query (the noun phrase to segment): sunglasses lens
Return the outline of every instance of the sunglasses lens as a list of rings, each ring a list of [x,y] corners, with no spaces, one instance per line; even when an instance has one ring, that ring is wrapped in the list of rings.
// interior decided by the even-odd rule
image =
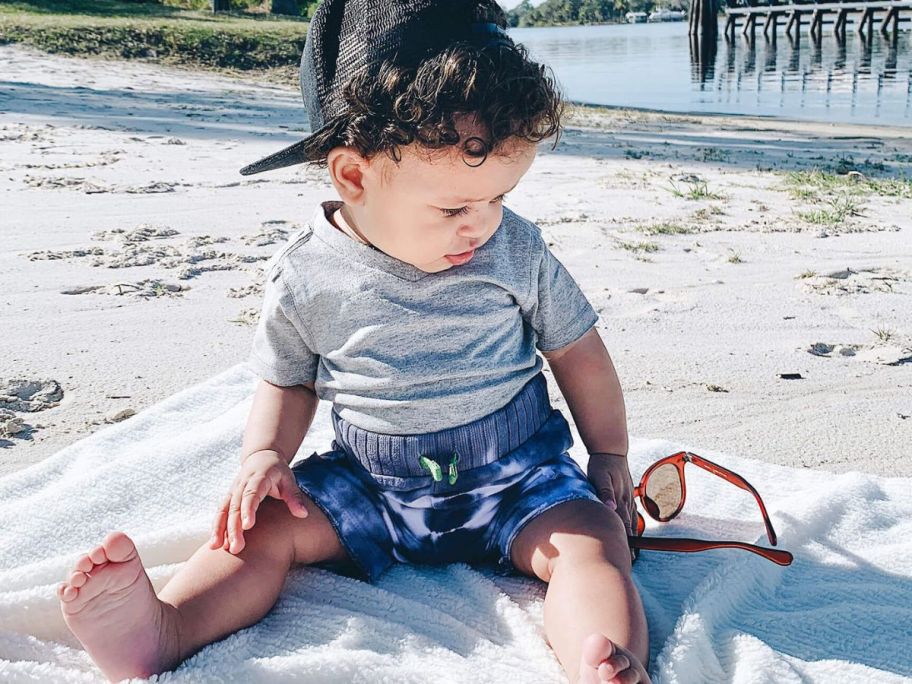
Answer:
[[[667,518],[679,508],[683,497],[683,491],[677,466],[667,462],[651,473],[646,483],[645,502],[651,514],[658,518]]]

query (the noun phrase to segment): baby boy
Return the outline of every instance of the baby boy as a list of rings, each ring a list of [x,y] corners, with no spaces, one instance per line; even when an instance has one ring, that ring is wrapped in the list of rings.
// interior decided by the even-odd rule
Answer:
[[[569,273],[551,253],[536,226],[504,206],[504,199],[533,165],[537,143],[559,132],[562,102],[552,78],[506,35],[504,14],[494,0],[323,0],[309,27],[300,78],[313,132],[308,138],[241,170],[246,175],[306,162],[325,168],[340,198],[317,205],[310,220],[272,259],[248,366],[260,377],[244,434],[240,468],[217,512],[212,534],[156,596],[130,537],[116,530],[80,559],[58,592],[65,621],[104,674],[113,681],[172,670],[202,647],[261,620],[276,602],[288,571],[297,564],[318,565],[374,583],[394,563],[493,563],[547,583],[543,622],[548,641],[571,682],[649,682],[646,618],[632,576],[628,536],[634,515],[624,404],[617,375],[596,328],[597,315]],[[290,464],[310,426],[320,399],[332,402],[333,448]],[[588,474],[569,456],[572,435],[564,415],[551,407],[538,349],[546,359],[589,453]]]

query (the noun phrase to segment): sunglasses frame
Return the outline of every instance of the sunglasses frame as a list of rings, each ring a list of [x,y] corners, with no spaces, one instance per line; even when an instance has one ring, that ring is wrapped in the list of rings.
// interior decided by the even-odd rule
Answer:
[[[634,489],[634,498],[639,500],[648,515],[659,522],[667,522],[677,516],[683,508],[686,498],[686,482],[684,472],[685,464],[691,463],[720,477],[734,485],[751,493],[759,505],[770,544],[777,545],[777,537],[764,504],[758,492],[741,476],[709,460],[687,451],[681,451],[660,459],[647,468],[638,484]],[[642,537],[646,522],[641,513],[637,511],[636,535],[627,537],[634,552],[634,561],[638,556],[638,549],[693,552],[717,548],[740,548],[762,556],[780,565],[790,565],[794,557],[788,551],[769,549],[748,543],[733,541],[716,541],[692,539]],[[676,509],[667,516],[660,516],[654,502],[646,494],[646,485],[650,477],[660,468],[669,464],[675,465],[681,487],[681,499]]]

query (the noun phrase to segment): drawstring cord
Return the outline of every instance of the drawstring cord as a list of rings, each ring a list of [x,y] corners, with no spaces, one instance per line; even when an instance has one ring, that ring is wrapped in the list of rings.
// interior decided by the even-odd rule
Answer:
[[[435,482],[441,481],[443,476],[441,466],[437,461],[433,460],[427,456],[423,455],[419,457],[419,462],[422,467],[427,469],[431,474]],[[448,470],[448,481],[451,486],[457,481],[458,475],[457,463],[459,458],[458,452],[454,452],[450,460]]]

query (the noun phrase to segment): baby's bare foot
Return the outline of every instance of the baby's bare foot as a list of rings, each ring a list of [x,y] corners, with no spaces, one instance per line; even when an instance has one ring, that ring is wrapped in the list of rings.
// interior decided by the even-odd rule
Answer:
[[[583,645],[578,680],[578,684],[601,684],[605,682],[623,682],[627,684],[637,682],[649,684],[651,681],[645,669],[638,659],[628,650],[614,644],[610,639],[599,633],[592,633],[586,639]]]
[[[141,562],[133,542],[125,533],[116,531],[108,534],[101,544],[78,561],[66,582],[59,584],[57,593],[65,622],[106,677],[113,681],[134,677],[148,677],[179,665],[179,620],[174,607],[159,600]]]

